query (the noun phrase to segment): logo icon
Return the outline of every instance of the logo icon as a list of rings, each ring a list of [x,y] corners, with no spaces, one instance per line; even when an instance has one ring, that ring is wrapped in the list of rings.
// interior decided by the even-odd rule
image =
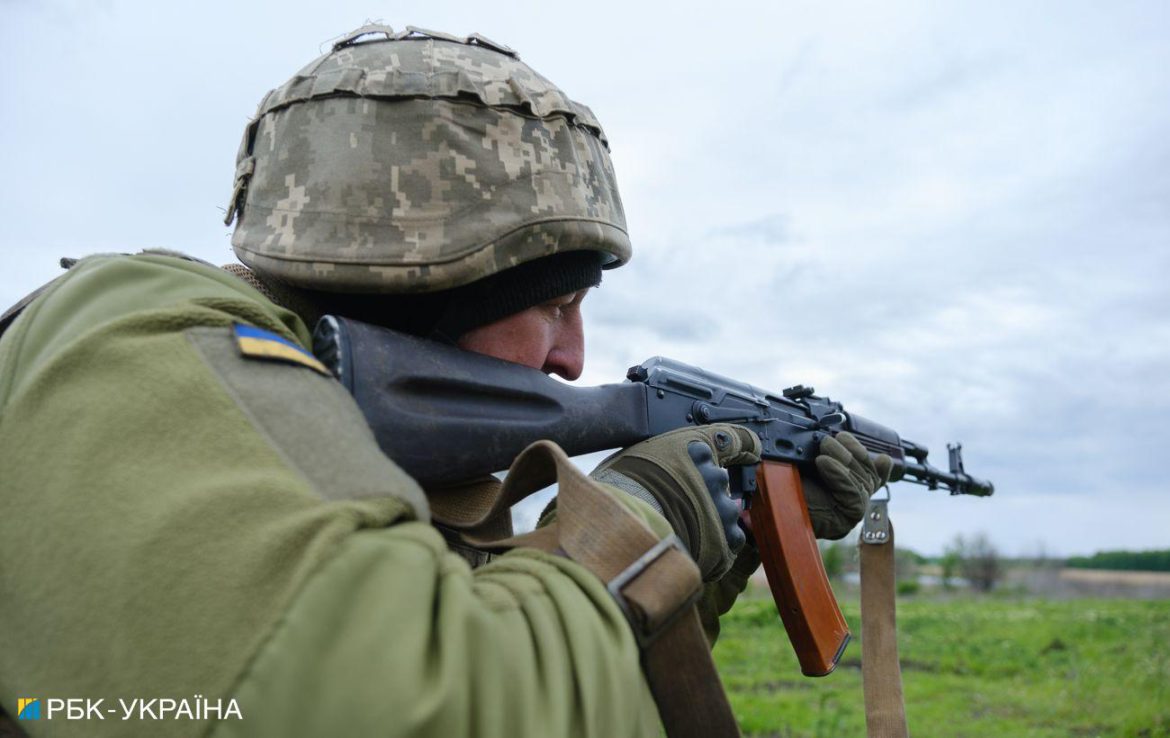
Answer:
[[[40,720],[40,702],[39,698],[18,698],[18,720]]]

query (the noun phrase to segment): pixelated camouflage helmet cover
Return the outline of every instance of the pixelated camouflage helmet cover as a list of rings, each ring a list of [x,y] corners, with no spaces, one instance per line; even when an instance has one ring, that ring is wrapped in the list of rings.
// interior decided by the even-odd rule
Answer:
[[[242,140],[227,221],[237,220],[232,242],[239,259],[252,268],[299,287],[329,291],[402,293],[440,290],[461,285],[544,255],[577,250],[602,251],[605,267],[619,266],[630,258],[631,248],[605,136],[593,113],[520,61],[514,51],[476,35],[460,38],[410,27],[399,33],[385,26],[366,26],[352,33],[263,99]]]

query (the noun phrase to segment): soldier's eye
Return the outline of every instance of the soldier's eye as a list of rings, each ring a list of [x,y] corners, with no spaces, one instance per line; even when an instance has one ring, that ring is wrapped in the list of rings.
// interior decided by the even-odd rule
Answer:
[[[540,306],[551,316],[558,319],[564,317],[565,314],[575,310],[579,310],[580,305],[588,291],[587,289],[558,297],[544,303]]]

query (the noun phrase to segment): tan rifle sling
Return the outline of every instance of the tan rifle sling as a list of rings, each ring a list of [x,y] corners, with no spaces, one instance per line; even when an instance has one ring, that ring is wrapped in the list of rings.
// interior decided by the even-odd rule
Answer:
[[[870,499],[859,542],[861,566],[862,672],[868,738],[907,738],[909,734],[905,713],[902,681],[896,639],[894,534],[888,515],[888,499]]]
[[[494,498],[478,486],[467,505],[459,505],[461,489],[428,493],[435,521],[471,532],[487,527],[516,502],[556,481],[558,488],[556,520],[530,533],[496,540],[465,533],[464,539],[482,548],[496,550],[525,546],[568,557],[600,577],[628,619],[640,648],[643,670],[669,738],[720,738],[740,735],[694,606],[703,590],[700,572],[676,535],[661,540],[631,510],[597,485],[572,463],[562,449],[554,443],[543,441],[535,443],[519,455]]]

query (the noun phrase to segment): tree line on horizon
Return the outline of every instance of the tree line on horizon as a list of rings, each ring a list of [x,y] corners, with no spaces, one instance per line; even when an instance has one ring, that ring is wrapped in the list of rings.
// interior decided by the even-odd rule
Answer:
[[[1069,557],[1065,561],[1065,566],[1073,568],[1094,569],[1170,572],[1170,549],[1163,550],[1137,551],[1127,551],[1123,550],[1098,552],[1090,556]]]

